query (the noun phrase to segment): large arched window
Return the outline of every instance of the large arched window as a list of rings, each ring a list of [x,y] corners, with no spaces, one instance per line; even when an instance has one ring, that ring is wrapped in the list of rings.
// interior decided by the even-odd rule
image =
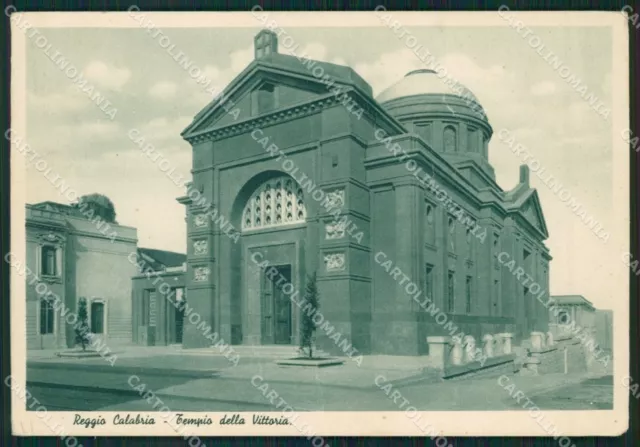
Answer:
[[[257,188],[245,205],[242,217],[242,229],[246,230],[287,225],[304,222],[306,218],[306,210],[303,198],[303,191],[295,181],[289,176],[273,178],[265,182]]]
[[[455,129],[451,126],[446,126],[444,130],[443,138],[444,144],[444,152],[457,152],[457,133]]]

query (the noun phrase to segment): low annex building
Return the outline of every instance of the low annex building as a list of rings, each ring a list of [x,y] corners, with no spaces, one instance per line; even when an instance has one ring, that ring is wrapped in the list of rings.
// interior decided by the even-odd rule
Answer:
[[[414,70],[374,98],[371,86],[351,68],[278,52],[277,35],[265,29],[255,36],[255,59],[183,130],[182,137],[192,145],[193,178],[187,195],[178,199],[186,208],[187,227],[186,292],[190,305],[226,340],[245,345],[297,345],[301,310],[289,297],[303,295],[308,275],[316,271],[323,323],[332,329],[317,331],[319,349],[345,355],[334,339],[336,334],[358,353],[415,355],[428,354],[427,336],[453,335],[452,330],[480,339],[484,334],[513,333],[516,343],[534,331],[548,331],[548,313],[542,302],[548,301],[549,265],[551,257],[544,241],[549,237],[537,192],[529,184],[529,168],[521,166],[519,183],[512,190],[503,190],[496,182],[488,151],[493,129],[478,99],[465,87],[447,85],[439,74],[429,69]],[[505,251],[547,295],[538,300],[496,257]],[[194,325],[184,322],[183,346],[189,348],[211,346],[211,341]],[[433,317],[444,313],[448,328]]]
[[[137,230],[114,221],[108,222],[87,209],[53,202],[44,202],[26,206],[26,264],[16,265],[22,261],[16,259],[10,261],[25,277],[27,286],[26,307],[27,349],[72,348],[75,344],[74,326],[77,320],[77,304],[81,297],[87,299],[88,322],[91,332],[110,344],[131,344],[132,338],[131,305],[131,277],[136,274],[136,267],[127,260],[127,256],[132,250],[136,250]]]
[[[178,344],[182,344],[183,326],[185,319],[186,298],[185,287],[186,255],[169,251],[142,248],[138,248],[136,252],[129,253],[128,260],[139,268],[132,280],[132,307],[133,339],[137,344],[151,346]]]

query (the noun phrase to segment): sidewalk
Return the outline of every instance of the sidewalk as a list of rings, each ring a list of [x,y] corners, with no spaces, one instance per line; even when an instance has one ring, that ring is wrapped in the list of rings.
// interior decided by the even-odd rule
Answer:
[[[116,372],[125,374],[168,375],[197,378],[207,378],[213,375],[230,380],[249,381],[257,374],[275,383],[323,385],[348,388],[376,388],[375,379],[382,374],[386,381],[407,383],[440,381],[440,373],[432,370],[424,372],[425,358],[394,356],[364,356],[360,367],[353,359],[343,358],[344,365],[321,368],[286,366],[276,365],[274,361],[282,356],[279,351],[257,350],[253,356],[243,352],[236,367],[216,349],[183,350],[179,347],[127,347],[122,350],[113,350],[116,357],[114,367],[102,357],[78,358],[60,358],[55,355],[56,350],[28,352],[28,368],[35,369],[104,372]]]
[[[114,368],[102,359],[41,359],[28,362],[27,378],[29,382],[41,387],[66,388],[82,391],[105,391],[120,394],[129,401],[126,405],[137,405],[142,399],[129,383],[132,374],[139,377],[135,380],[165,399],[199,402],[200,407],[206,409],[207,401],[243,403],[255,405],[269,404],[266,394],[271,390],[298,410],[335,411],[398,411],[397,404],[375,384],[376,377],[383,375],[378,384],[389,384],[420,410],[517,410],[521,409],[505,389],[493,378],[448,382],[435,381],[413,365],[403,369],[389,364],[388,359],[379,359],[373,363],[364,361],[361,368],[349,358],[343,366],[320,368],[283,367],[275,364],[272,359],[243,357],[236,368],[221,355],[194,355],[170,353],[165,349],[147,350],[148,355],[128,356],[118,359]],[[521,391],[531,396],[576,384],[594,375],[584,374],[550,374],[530,377],[513,375],[508,377]],[[72,373],[83,369],[83,374]]]
[[[107,345],[111,351],[108,355],[114,354],[119,358],[137,358],[168,354],[182,351],[182,346],[143,346],[131,344],[122,344],[120,345]],[[72,349],[66,348],[54,348],[56,349],[27,350],[27,360],[61,360],[56,354],[59,352],[72,351]]]

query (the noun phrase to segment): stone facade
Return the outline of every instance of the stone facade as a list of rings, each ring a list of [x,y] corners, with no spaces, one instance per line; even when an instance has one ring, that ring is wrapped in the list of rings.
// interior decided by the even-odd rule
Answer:
[[[129,262],[127,257],[131,251],[136,249],[137,235],[136,229],[113,223],[109,224],[85,217],[69,206],[51,202],[45,202],[26,206],[26,266],[37,275],[38,281],[27,281],[27,349],[64,348],[75,346],[73,324],[65,323],[65,318],[76,312],[78,300],[82,297],[87,299],[90,325],[94,316],[96,330],[107,341],[117,344],[127,344],[132,342],[131,303],[131,278],[136,272],[136,267]],[[65,310],[59,311],[49,308],[51,300],[47,301],[41,293],[47,290],[61,298]],[[43,282],[48,288],[38,287]]]
[[[186,286],[190,304],[224,339],[236,344],[266,344],[274,343],[297,344],[300,308],[279,301],[282,290],[265,277],[265,261],[288,279],[301,297],[307,276],[316,271],[324,328],[317,331],[317,346],[328,352],[345,354],[343,339],[361,353],[412,355],[428,354],[427,336],[449,336],[453,326],[480,341],[485,334],[515,333],[515,343],[535,330],[548,331],[548,314],[541,302],[547,301],[550,256],[543,242],[548,236],[537,193],[529,186],[529,170],[523,165],[518,186],[507,192],[498,186],[488,158],[488,146],[493,130],[474,96],[454,93],[432,71],[416,70],[374,99],[371,87],[351,68],[279,54],[275,34],[263,30],[256,38],[258,48],[266,40],[273,51],[256,53],[256,59],[225,88],[224,98],[205,107],[182,134],[193,150],[193,179],[187,196],[177,199],[185,206],[188,225]],[[497,257],[504,252],[540,285],[538,300]],[[414,283],[452,325],[447,328],[406,292],[406,281]],[[200,347],[212,344],[200,328],[185,322],[184,347]],[[327,79],[342,90],[339,96],[327,88]],[[435,191],[424,178],[426,173],[438,186]],[[381,260],[390,261],[395,270],[388,269]],[[456,206],[447,205],[442,193]]]

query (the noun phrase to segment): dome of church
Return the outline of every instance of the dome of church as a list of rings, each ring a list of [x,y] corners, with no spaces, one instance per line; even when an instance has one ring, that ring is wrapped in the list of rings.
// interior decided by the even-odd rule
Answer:
[[[410,72],[402,79],[383,91],[376,99],[380,104],[397,98],[427,94],[446,94],[472,100],[479,103],[474,94],[467,88],[460,84],[453,83],[447,84],[446,82],[447,76],[439,77],[435,70],[427,69],[419,69]]]
[[[434,150],[440,153],[453,164],[473,162],[493,178],[493,169],[488,162],[488,144],[493,132],[485,112],[477,98],[469,89],[445,76],[440,76],[436,71],[429,69],[420,69],[409,72],[405,77],[389,87],[377,96],[376,101],[410,133],[418,136]]]

